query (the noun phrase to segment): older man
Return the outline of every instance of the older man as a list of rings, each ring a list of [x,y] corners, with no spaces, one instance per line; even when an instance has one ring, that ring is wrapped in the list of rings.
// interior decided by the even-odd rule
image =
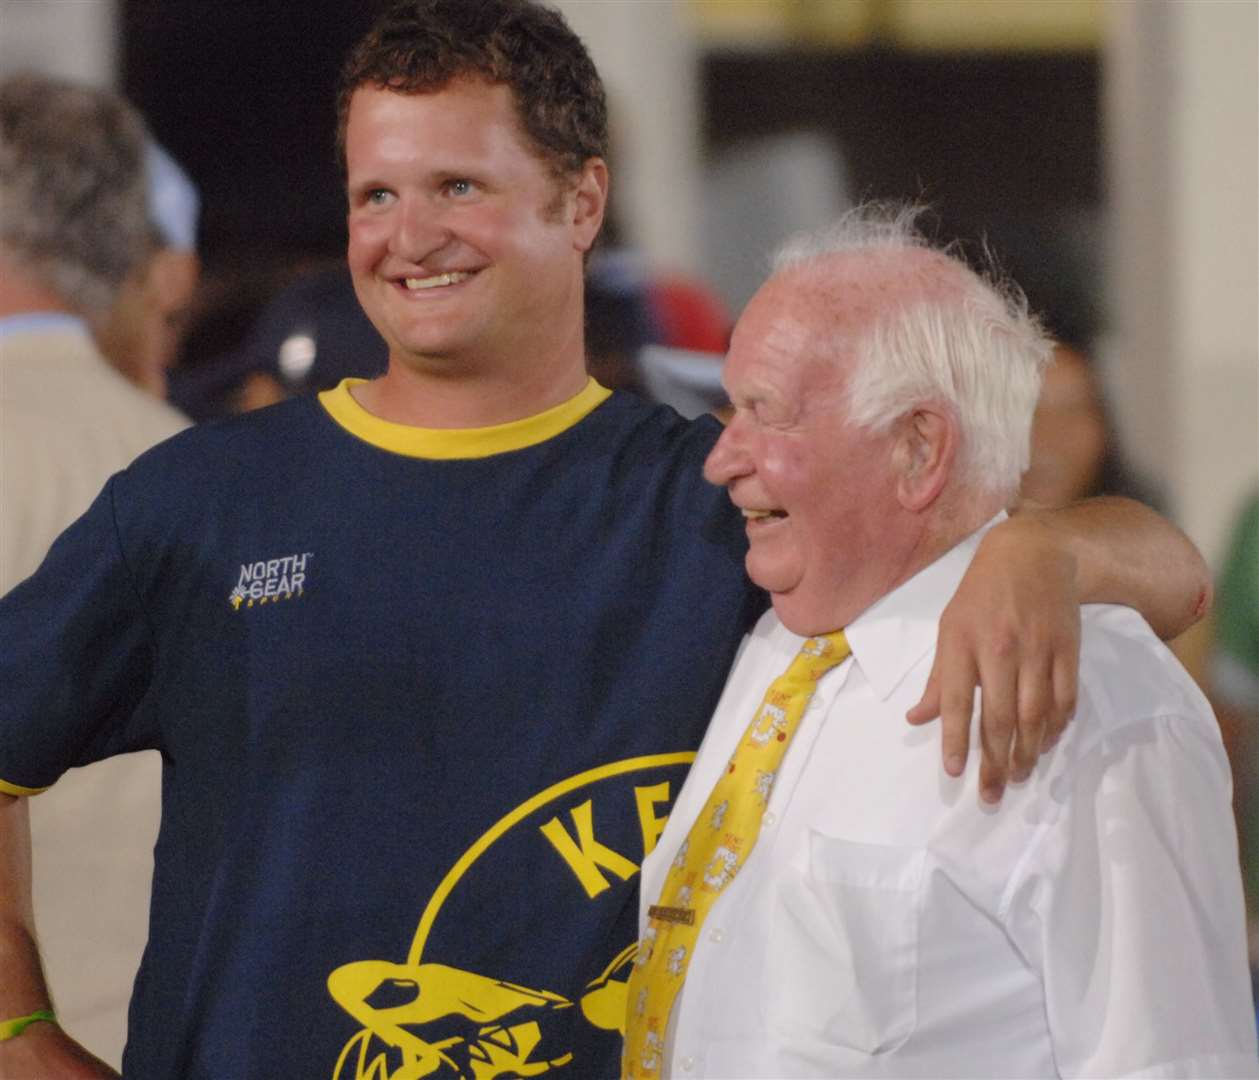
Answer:
[[[643,875],[644,932],[630,989],[625,1073],[632,1077],[1257,1076],[1229,777],[1216,724],[1200,693],[1134,611],[1113,606],[1085,609],[1078,715],[1063,740],[999,811],[977,799],[977,769],[940,777],[936,737],[898,722],[920,693],[935,653],[937,619],[984,535],[999,519],[1026,465],[1029,424],[1048,347],[1023,305],[917,237],[911,211],[859,210],[830,233],[790,247],[738,323],[724,378],[737,412],[705,465],[747,520],[749,574],[774,601],[744,646],[692,772]]]

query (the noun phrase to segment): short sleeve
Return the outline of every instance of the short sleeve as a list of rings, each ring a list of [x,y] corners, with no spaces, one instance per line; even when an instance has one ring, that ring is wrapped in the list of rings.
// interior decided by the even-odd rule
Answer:
[[[153,669],[152,636],[120,546],[114,515],[115,478],[109,482],[85,514],[60,536],[35,574],[0,599],[0,791],[26,795],[50,786],[66,769],[132,750],[151,748],[156,745],[142,706]]]
[[[1077,762],[1068,777],[1069,791],[1058,791],[1064,810],[1043,836],[1021,888],[1027,936],[1019,945],[1043,965],[1047,1018],[1059,1073],[1065,1077],[1257,1077],[1259,1070],[1246,952],[1242,895],[1227,765],[1217,734],[1208,730],[1205,717],[1169,717],[1131,723],[1108,735]]]

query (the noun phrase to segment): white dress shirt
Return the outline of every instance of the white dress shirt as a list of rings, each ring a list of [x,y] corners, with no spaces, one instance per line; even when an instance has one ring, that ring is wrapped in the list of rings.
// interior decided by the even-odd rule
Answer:
[[[1194,684],[1134,611],[1109,605],[1084,608],[1079,706],[1068,731],[1027,783],[1010,788],[998,809],[978,799],[978,748],[957,780],[941,769],[939,725],[910,728],[904,714],[919,699],[931,666],[939,617],[974,553],[982,530],[874,605],[846,630],[854,657],[824,676],[779,771],[756,848],[706,920],[670,1023],[666,1061],[671,1077],[1259,1077],[1228,767],[1215,720]],[[642,908],[657,900],[667,869],[770,682],[785,670],[803,642],[769,612],[745,642],[701,750],[658,845],[643,866]]]

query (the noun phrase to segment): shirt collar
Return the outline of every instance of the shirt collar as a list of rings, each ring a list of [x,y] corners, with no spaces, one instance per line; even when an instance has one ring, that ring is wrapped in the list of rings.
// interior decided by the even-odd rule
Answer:
[[[0,317],[0,338],[26,333],[42,333],[50,330],[73,331],[86,335],[90,333],[86,322],[77,316],[63,312],[48,311],[50,312],[36,312]]]
[[[496,426],[464,429],[431,429],[390,422],[367,412],[353,397],[350,388],[366,380],[349,378],[344,380],[335,388],[318,394],[319,401],[335,422],[353,435],[379,448],[410,457],[441,460],[482,458],[539,444],[553,438],[574,425],[612,395],[590,377],[583,390],[567,401],[534,416]]]
[[[845,631],[854,657],[880,700],[886,700],[908,673],[936,643],[939,619],[962,579],[984,535],[1008,516],[1003,511],[862,613]]]

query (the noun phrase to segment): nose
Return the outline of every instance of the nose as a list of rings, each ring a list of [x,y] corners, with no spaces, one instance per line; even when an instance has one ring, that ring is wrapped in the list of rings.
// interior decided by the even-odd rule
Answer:
[[[705,462],[703,471],[705,479],[712,484],[724,487],[750,471],[750,459],[747,453],[743,419],[736,412],[711,450]]]
[[[393,227],[389,239],[389,252],[401,260],[418,264],[450,242],[451,234],[443,219],[441,210],[424,200],[412,198],[402,200],[394,217]]]

